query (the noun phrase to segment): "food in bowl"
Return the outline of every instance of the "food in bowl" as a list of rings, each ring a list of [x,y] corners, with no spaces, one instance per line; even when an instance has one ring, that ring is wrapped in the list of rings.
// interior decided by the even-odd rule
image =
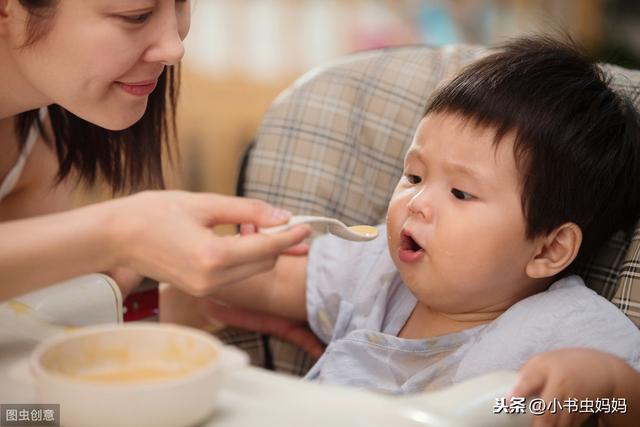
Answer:
[[[150,323],[90,327],[52,338],[36,348],[30,362],[42,403],[60,403],[62,426],[97,426],[189,426],[202,422],[216,407],[216,395],[227,372],[247,364],[247,357],[238,350],[225,346],[216,339],[203,331],[175,325]]]

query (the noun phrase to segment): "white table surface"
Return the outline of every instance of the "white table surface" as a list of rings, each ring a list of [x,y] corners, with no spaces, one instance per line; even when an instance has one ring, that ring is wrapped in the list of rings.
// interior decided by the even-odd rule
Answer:
[[[217,409],[203,427],[276,426],[342,426],[365,425],[369,427],[380,426],[515,427],[529,425],[529,417],[491,413],[496,397],[505,395],[515,383],[516,374],[512,372],[495,373],[435,393],[407,396],[389,396],[361,390],[318,384],[253,367],[245,367],[228,374],[218,396],[219,402]],[[69,325],[78,324],[78,318],[68,306],[66,315],[61,308],[36,310],[43,299],[37,296],[31,299],[22,299],[20,304],[13,302],[0,304],[0,404],[14,403],[27,404],[37,402],[35,386],[28,368],[28,359],[34,347],[47,337],[64,332]],[[102,323],[121,319],[121,312],[113,313],[109,307],[114,305],[114,301],[99,310],[93,309],[83,315],[92,317],[90,323]],[[92,287],[82,298],[96,301],[113,299],[118,307],[121,302],[119,295],[108,295],[108,287]],[[26,302],[27,308],[19,305]]]

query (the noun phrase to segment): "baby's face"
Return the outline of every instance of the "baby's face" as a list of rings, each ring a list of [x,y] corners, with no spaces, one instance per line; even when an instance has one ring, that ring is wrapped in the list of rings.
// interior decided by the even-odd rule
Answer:
[[[521,205],[520,183],[513,153],[513,135],[506,135],[497,147],[492,144],[495,132],[491,129],[478,127],[471,121],[464,121],[459,115],[430,114],[421,121],[405,160],[404,171],[389,204],[387,222],[390,254],[404,281],[420,301],[435,309],[456,313],[478,310],[503,310],[522,298],[524,289],[520,285],[528,280],[524,268],[534,254],[534,242],[525,238],[525,221]]]

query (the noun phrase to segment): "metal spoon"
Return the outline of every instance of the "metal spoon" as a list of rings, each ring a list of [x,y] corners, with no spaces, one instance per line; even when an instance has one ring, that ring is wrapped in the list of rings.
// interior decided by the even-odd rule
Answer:
[[[296,225],[303,224],[310,224],[314,229],[328,232],[338,237],[352,241],[369,241],[375,239],[378,235],[378,230],[374,227],[366,225],[347,226],[342,222],[334,218],[319,216],[292,216],[288,223],[283,225],[273,227],[261,228],[260,232],[268,234],[276,233],[284,231]]]

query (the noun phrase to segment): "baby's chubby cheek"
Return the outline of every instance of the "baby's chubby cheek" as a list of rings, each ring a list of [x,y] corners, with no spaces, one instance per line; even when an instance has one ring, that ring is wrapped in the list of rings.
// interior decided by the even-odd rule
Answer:
[[[394,192],[389,203],[387,210],[386,223],[389,235],[391,230],[399,234],[401,230],[403,222],[405,221],[408,215],[408,211],[407,202],[405,201],[397,195],[397,192]]]
[[[391,203],[388,210],[386,219],[387,233],[387,245],[392,257],[395,258],[394,250],[399,246],[400,235],[402,227],[402,221],[398,215],[394,214],[392,208]]]

